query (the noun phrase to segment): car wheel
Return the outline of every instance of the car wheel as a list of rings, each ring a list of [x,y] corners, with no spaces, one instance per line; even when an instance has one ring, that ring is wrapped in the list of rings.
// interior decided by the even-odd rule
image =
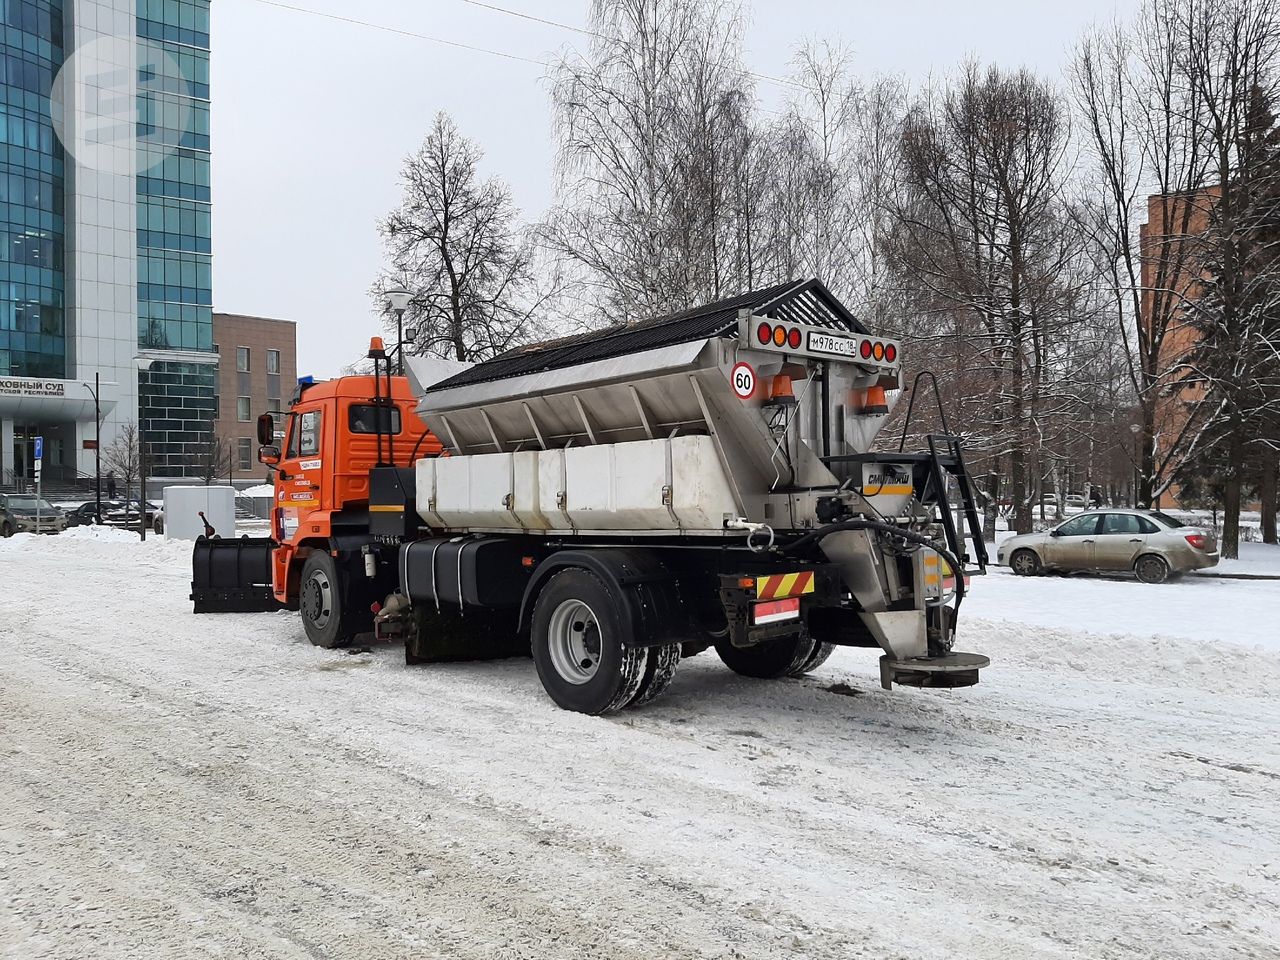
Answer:
[[[1171,570],[1169,564],[1161,557],[1150,553],[1139,558],[1135,565],[1135,571],[1139,580],[1145,583],[1158,584],[1166,582],[1170,577]]]
[[[1022,576],[1031,576],[1039,574],[1042,570],[1042,565],[1038,555],[1031,549],[1019,549],[1014,552],[1010,559],[1010,567],[1015,574]]]
[[[7,538],[11,537],[15,534],[15,529],[13,525],[10,521],[6,520],[0,527],[0,536]]]

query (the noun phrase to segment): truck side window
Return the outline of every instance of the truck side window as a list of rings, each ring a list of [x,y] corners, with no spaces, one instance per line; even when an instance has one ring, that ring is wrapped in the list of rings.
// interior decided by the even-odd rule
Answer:
[[[377,433],[379,424],[383,434],[399,434],[401,430],[400,410],[395,407],[383,407],[370,404],[352,404],[349,409],[349,428],[352,433],[363,434]]]
[[[298,449],[300,429],[299,428],[299,419],[297,415],[290,414],[288,418],[288,439],[286,451],[286,457],[290,458],[294,458],[298,456]]]
[[[312,410],[301,415],[298,425],[299,442],[298,447],[298,455],[303,456],[314,455],[320,452],[320,440],[321,410]]]

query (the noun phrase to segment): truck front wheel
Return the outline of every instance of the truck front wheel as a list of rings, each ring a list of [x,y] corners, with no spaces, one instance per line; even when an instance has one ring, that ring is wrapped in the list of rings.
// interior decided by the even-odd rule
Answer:
[[[343,582],[332,557],[323,549],[313,549],[305,562],[301,576],[299,605],[305,630],[311,643],[322,648],[339,648],[351,643],[356,631],[351,628]]]
[[[645,678],[648,650],[627,644],[626,627],[617,612],[619,604],[602,581],[583,569],[568,569],[556,574],[540,592],[532,617],[532,654],[538,674],[546,693],[562,708],[595,716],[623,708],[635,698]]]

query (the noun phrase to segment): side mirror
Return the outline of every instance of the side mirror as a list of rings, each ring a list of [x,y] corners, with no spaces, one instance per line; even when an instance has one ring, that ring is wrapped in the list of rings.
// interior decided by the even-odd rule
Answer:
[[[263,445],[259,447],[258,455],[258,459],[260,463],[270,466],[273,466],[279,463],[281,459],[281,452],[279,447],[270,445]]]
[[[1059,537],[1063,536],[1062,531],[1058,529],[1054,529],[1050,531],[1050,537]]]
[[[274,439],[274,417],[269,413],[263,413],[257,419],[257,425],[256,430],[258,443],[264,446],[271,445]]]

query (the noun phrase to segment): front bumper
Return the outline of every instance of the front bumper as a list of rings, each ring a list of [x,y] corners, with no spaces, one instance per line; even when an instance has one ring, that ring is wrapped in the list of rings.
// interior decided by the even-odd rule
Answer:
[[[35,517],[18,517],[14,519],[15,532],[26,533],[56,534],[62,532],[68,527],[65,518],[53,518],[49,519],[41,518],[38,525]]]

